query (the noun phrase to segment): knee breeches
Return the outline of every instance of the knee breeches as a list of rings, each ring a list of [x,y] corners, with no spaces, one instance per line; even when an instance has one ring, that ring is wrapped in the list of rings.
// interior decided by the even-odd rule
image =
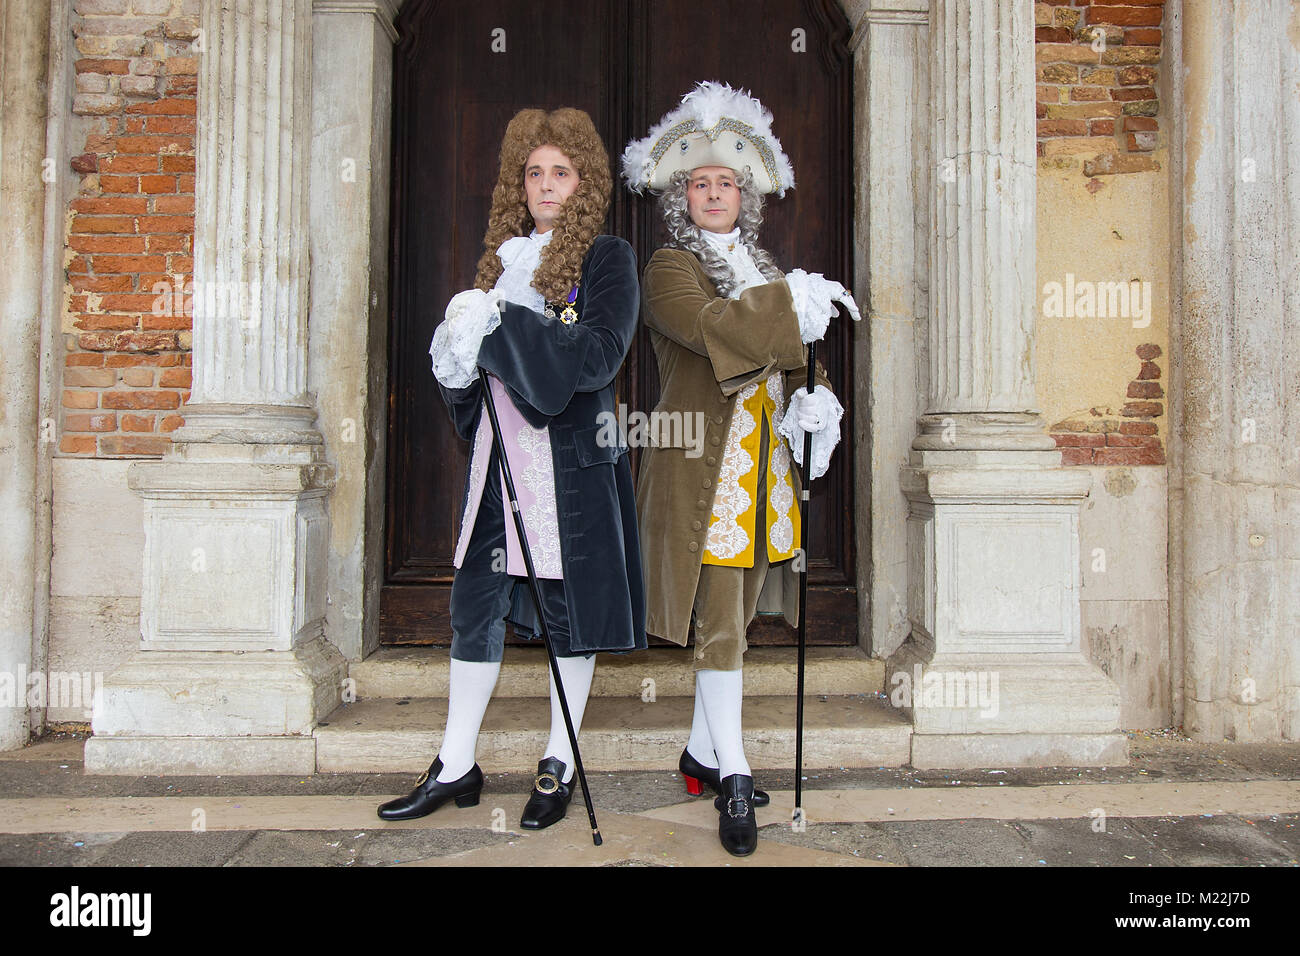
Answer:
[[[487,475],[469,544],[453,582],[450,599],[450,615],[453,634],[451,656],[459,660],[475,662],[501,661],[503,657],[506,622],[514,624],[518,633],[527,638],[540,639],[541,633],[538,626],[527,579],[506,573],[505,515],[500,495],[499,456],[494,446],[487,467]],[[557,657],[582,656],[571,654],[569,620],[564,580],[539,578],[538,583],[547,627]]]

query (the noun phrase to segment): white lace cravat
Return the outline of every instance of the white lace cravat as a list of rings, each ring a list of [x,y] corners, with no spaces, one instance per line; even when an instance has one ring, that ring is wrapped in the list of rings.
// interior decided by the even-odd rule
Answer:
[[[771,281],[763,275],[740,239],[740,230],[738,226],[729,233],[721,234],[702,230],[703,238],[718,252],[731,268],[736,281],[735,287],[730,294],[730,298],[739,298],[740,293],[751,286],[763,284]]]
[[[545,306],[545,298],[530,284],[539,263],[542,251],[554,234],[553,229],[539,235],[535,230],[528,236],[512,237],[501,244],[497,251],[505,269],[493,287],[508,301],[541,312]]]
[[[512,237],[500,245],[497,253],[505,267],[490,293],[470,289],[457,294],[449,303],[444,322],[436,329],[430,348],[433,373],[445,387],[458,389],[468,387],[476,377],[477,356],[483,338],[501,325],[499,302],[505,301],[541,312],[545,307],[544,296],[530,285],[534,272],[539,264],[542,250],[553,234],[553,230],[540,235],[535,231],[529,236]]]

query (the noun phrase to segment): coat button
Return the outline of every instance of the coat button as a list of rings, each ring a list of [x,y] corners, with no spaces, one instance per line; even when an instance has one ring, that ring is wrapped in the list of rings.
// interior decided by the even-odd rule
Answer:
[[[724,405],[728,402],[728,398],[724,395],[719,397],[719,402]]]
[[[697,507],[702,508],[706,508],[706,503],[702,498],[697,501]]]
[[[702,523],[698,520],[694,520],[692,523],[692,530],[697,531],[702,529]]]
[[[698,543],[692,540],[688,545],[689,551],[694,552],[698,551]]]
[[[717,435],[710,438],[710,443],[714,446],[720,445],[720,439]]]
[[[706,459],[706,463],[711,466],[716,465],[716,458],[711,456]]]
[[[721,424],[724,418],[720,415],[714,417],[715,424]]]
[[[706,478],[702,480],[702,487],[706,489],[710,487],[712,483],[710,479]]]

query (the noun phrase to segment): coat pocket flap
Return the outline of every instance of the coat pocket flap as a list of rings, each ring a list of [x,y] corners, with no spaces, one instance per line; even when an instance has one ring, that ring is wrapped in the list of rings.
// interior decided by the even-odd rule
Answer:
[[[587,467],[597,464],[616,462],[628,449],[626,438],[616,423],[612,422],[606,425],[574,431],[574,441],[578,462],[581,467]]]
[[[638,421],[629,416],[629,435],[637,435],[638,441],[643,434],[645,443],[651,447],[662,448],[697,449],[702,442],[706,425],[703,411],[659,408],[647,414],[640,413]]]

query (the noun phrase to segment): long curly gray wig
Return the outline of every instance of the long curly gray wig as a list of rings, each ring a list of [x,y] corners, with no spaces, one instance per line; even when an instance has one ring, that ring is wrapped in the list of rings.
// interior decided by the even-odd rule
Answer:
[[[668,246],[689,251],[698,257],[704,271],[720,296],[729,296],[737,283],[732,269],[704,238],[701,230],[690,217],[687,202],[689,173],[679,170],[673,174],[669,184],[659,196],[659,203],[670,237]],[[735,184],[740,191],[741,200],[737,223],[740,230],[740,239],[763,275],[773,281],[784,277],[771,255],[757,244],[758,230],[762,223],[763,195],[753,186],[753,178],[747,167],[737,172]]]

